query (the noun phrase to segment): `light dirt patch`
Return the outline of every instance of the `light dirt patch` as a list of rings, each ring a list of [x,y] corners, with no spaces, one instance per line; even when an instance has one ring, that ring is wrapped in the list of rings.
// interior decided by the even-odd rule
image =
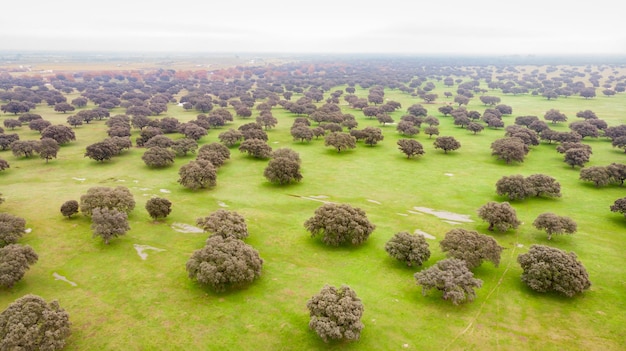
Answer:
[[[165,249],[161,249],[153,247],[148,245],[143,245],[135,244],[133,245],[137,253],[141,258],[142,260],[146,260],[148,256],[148,254],[144,251],[149,250],[150,250],[158,252],[166,251]]]
[[[443,175],[451,177],[455,175],[451,173],[446,173]]]
[[[444,222],[452,225],[458,225],[462,223],[459,222],[452,221],[446,220],[444,220]]]
[[[219,201],[218,204],[218,206],[222,207],[226,208],[224,207],[229,207],[226,203]]]
[[[171,226],[175,231],[183,233],[202,233],[203,231],[202,229],[188,224],[182,223],[173,223]]]
[[[436,210],[424,207],[412,207],[417,211],[433,215],[443,220],[456,222],[460,222],[456,224],[473,222],[468,215],[459,214],[445,211]]]
[[[171,193],[171,191],[167,189],[160,189],[159,191],[162,193]]]
[[[401,213],[397,213],[397,215],[404,216],[408,216],[408,214]]]
[[[77,283],[73,282],[69,280],[64,276],[58,274],[58,273],[55,272],[52,274],[55,279],[56,280],[60,280],[65,282],[71,285],[72,286],[77,286]]]
[[[23,231],[26,233],[31,233],[32,232],[32,228],[27,228]]]
[[[288,195],[291,196],[307,200],[320,202],[325,203],[334,203],[331,201],[326,201],[322,199],[327,198],[329,197],[324,195],[310,196],[303,196],[292,194]]]
[[[367,201],[375,204],[381,205],[381,202],[375,200],[367,199]]]
[[[430,234],[418,229],[417,228],[414,232],[414,234],[422,235],[423,236],[428,239],[435,240],[436,238],[436,237]]]
[[[80,181],[84,181],[87,179],[85,178],[72,177],[73,180]]]

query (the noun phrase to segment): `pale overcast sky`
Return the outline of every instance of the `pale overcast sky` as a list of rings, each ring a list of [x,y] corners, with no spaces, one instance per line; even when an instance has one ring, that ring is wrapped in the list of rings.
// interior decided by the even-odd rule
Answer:
[[[367,1],[333,0],[294,1],[278,0],[251,1],[229,0],[197,2],[116,0],[97,2],[78,0],[37,1],[21,0],[3,4],[0,26],[0,51],[47,51],[194,52],[334,53],[371,53],[523,55],[534,54],[626,54],[626,33],[621,2],[614,0],[598,2],[584,2],[544,0],[507,1],[483,0],[402,1],[398,0]]]

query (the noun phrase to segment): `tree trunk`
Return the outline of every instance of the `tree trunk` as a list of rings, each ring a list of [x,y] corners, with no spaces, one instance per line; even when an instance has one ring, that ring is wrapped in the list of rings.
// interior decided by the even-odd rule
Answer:
[[[488,228],[489,231],[493,231],[494,225],[495,224],[490,222],[490,224]]]

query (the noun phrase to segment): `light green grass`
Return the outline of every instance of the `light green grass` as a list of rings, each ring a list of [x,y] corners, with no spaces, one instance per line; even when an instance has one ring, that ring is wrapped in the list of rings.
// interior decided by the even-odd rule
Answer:
[[[314,349],[373,350],[416,349],[444,350],[527,349],[558,350],[623,349],[625,319],[624,242],[625,217],[608,210],[615,199],[625,196],[624,188],[614,186],[598,189],[578,180],[579,170],[568,167],[552,145],[542,144],[532,149],[523,164],[507,165],[491,156],[489,145],[505,131],[487,129],[476,136],[452,124],[452,118],[441,116],[437,109],[447,89],[437,82],[438,104],[424,104],[430,113],[441,118],[440,135],[455,135],[463,147],[447,154],[435,149],[426,134],[416,136],[427,152],[422,158],[408,160],[397,148],[395,126],[382,127],[386,138],[374,148],[359,143],[356,149],[338,153],[324,146],[322,138],[308,143],[293,142],[288,131],[295,116],[277,107],[272,111],[280,124],[268,133],[271,147],[291,147],[301,155],[303,182],[281,187],[267,183],[262,172],[268,160],[253,160],[231,147],[231,159],[219,170],[216,188],[193,192],[176,184],[178,168],[195,157],[178,158],[172,167],[156,170],[147,168],[141,160],[143,149],[134,148],[102,165],[82,156],[86,146],[107,136],[102,120],[76,128],[77,141],[62,147],[57,158],[46,164],[40,159],[16,159],[8,150],[0,154],[12,167],[0,174],[0,190],[6,199],[2,210],[25,218],[31,231],[20,243],[32,245],[41,258],[13,289],[0,291],[0,309],[28,292],[58,301],[71,315],[72,331],[66,350],[310,350]],[[396,232],[420,229],[438,237],[430,242],[432,255],[425,268],[444,257],[437,243],[450,228],[461,227],[487,233],[487,225],[476,216],[476,210],[487,201],[505,201],[495,194],[495,182],[504,175],[546,173],[560,181],[563,197],[556,199],[532,199],[512,203],[524,224],[516,231],[492,234],[505,249],[498,269],[488,262],[474,272],[484,283],[473,303],[453,307],[434,291],[423,297],[412,276],[419,268],[406,268],[386,255],[383,244]],[[251,236],[245,241],[256,248],[265,261],[262,277],[247,288],[217,295],[186,278],[185,263],[193,251],[202,247],[207,234],[182,234],[169,227],[175,222],[194,224],[196,219],[220,208],[220,201],[245,216]],[[516,257],[537,242],[575,252],[589,271],[592,289],[572,299],[533,292],[521,283]],[[364,329],[358,342],[325,345],[309,328],[306,301],[326,284],[352,286],[365,305]],[[81,215],[68,220],[58,212],[63,201],[80,198],[90,186],[129,186],[138,204],[129,217],[131,231],[107,245],[92,237],[89,220]],[[329,196],[326,200],[360,206],[377,227],[368,241],[360,247],[329,248],[309,236],[302,224],[322,203],[290,196]],[[577,97],[548,101],[540,97],[503,95],[491,92],[513,107],[513,115],[504,117],[507,126],[519,115],[543,115],[550,107],[562,110],[573,121],[578,110],[591,109],[611,125],[625,123],[626,94],[587,100]],[[574,236],[558,236],[550,242],[530,224],[538,214],[549,211],[574,218],[580,229]],[[586,140],[594,149],[589,165],[605,165],[611,162],[626,163],[626,154],[611,147],[609,140]],[[173,202],[173,212],[165,221],[151,222],[143,206],[151,195],[167,197]],[[475,222],[453,226],[432,216],[409,213],[415,205],[470,215]],[[402,102],[402,110],[391,114],[397,122],[411,104],[422,101],[388,89],[385,98]],[[64,123],[67,115],[56,113],[45,106],[35,110],[53,123]],[[172,105],[166,114],[186,122],[197,115]],[[149,257],[143,262],[134,250],[133,244],[150,245],[167,251],[147,251]],[[226,128],[211,131],[200,143],[214,142],[220,132],[254,119],[238,120]],[[345,112],[356,115],[360,127],[379,124],[344,105]],[[38,134],[23,127],[17,132],[25,139],[38,139]],[[75,287],[53,278],[54,271],[79,285]],[[467,109],[485,110],[476,96]],[[368,91],[361,89],[356,93],[365,97]],[[566,130],[566,124],[554,128]]]

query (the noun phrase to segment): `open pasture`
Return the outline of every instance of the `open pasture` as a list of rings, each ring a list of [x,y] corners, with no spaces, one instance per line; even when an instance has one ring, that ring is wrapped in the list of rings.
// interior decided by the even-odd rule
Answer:
[[[96,121],[74,128],[77,140],[61,147],[57,158],[47,163],[35,156],[28,159],[14,157],[9,150],[0,154],[12,167],[0,173],[0,191],[5,199],[1,210],[25,218],[30,231],[19,242],[32,246],[39,255],[39,260],[12,289],[0,289],[0,309],[28,292],[56,300],[69,312],[73,330],[65,350],[402,350],[623,350],[626,316],[625,244],[626,217],[608,210],[616,199],[626,196],[625,188],[615,185],[599,188],[578,179],[580,169],[568,167],[554,145],[544,142],[531,148],[523,163],[506,164],[491,155],[490,143],[504,136],[504,130],[487,128],[475,135],[453,124],[453,118],[443,116],[436,108],[453,100],[443,95],[457,90],[432,79],[438,99],[432,104],[395,89],[385,88],[385,99],[400,102],[403,107],[390,114],[397,123],[410,105],[419,103],[440,120],[440,135],[455,136],[462,148],[444,154],[423,131],[413,138],[424,145],[425,155],[409,159],[398,150],[396,124],[382,126],[341,100],[341,112],[355,115],[359,130],[367,126],[381,127],[385,139],[371,147],[359,141],[356,148],[338,153],[320,138],[304,143],[293,141],[289,129],[297,116],[277,105],[271,110],[279,123],[267,132],[271,148],[288,147],[300,153],[303,180],[285,187],[269,183],[262,174],[268,160],[252,159],[231,146],[231,158],[218,170],[217,187],[192,192],[177,183],[178,169],[196,156],[177,157],[173,167],[150,169],[141,159],[144,149],[135,147],[101,164],[83,156],[87,146],[107,137],[105,121]],[[245,288],[217,294],[186,277],[185,264],[192,253],[203,246],[208,234],[180,230],[221,207],[244,215],[251,235],[244,241],[258,250],[265,262],[261,278]],[[456,306],[443,300],[436,290],[423,297],[412,275],[444,258],[438,243],[452,228],[466,228],[491,235],[505,248],[499,268],[486,262],[473,273],[485,282],[474,302]],[[534,244],[549,245],[576,253],[588,271],[593,286],[575,298],[533,292],[521,282],[517,256]],[[365,307],[361,337],[357,342],[325,344],[308,326],[307,300],[327,284],[338,286],[345,283],[355,290]],[[89,219],[79,214],[67,220],[58,210],[65,200],[77,200],[92,186],[128,186],[138,204],[129,216],[130,232],[107,245],[92,236]],[[534,198],[511,202],[523,224],[516,230],[491,233],[475,212],[488,201],[507,201],[495,194],[495,181],[506,175],[550,174],[561,184],[561,198]],[[513,114],[502,117],[506,125],[513,124],[516,115],[542,115],[553,107],[568,115],[568,122],[549,126],[565,132],[578,111],[590,109],[611,126],[626,124],[626,94],[585,99],[579,96],[550,100],[529,94],[513,95],[490,90],[487,94],[500,97],[503,104],[512,106]],[[303,224],[325,200],[362,208],[376,228],[367,242],[358,247],[328,247],[305,231]],[[383,246],[396,232],[421,230],[436,238],[428,240],[432,255],[423,267],[408,268],[387,255]],[[547,240],[546,234],[531,226],[535,217],[546,211],[572,217],[578,224],[578,233]],[[594,149],[588,166],[626,163],[626,154],[602,137],[582,140]],[[152,221],[143,207],[151,196],[165,197],[173,203],[172,212],[164,221]],[[253,118],[238,118],[224,127],[210,130],[198,143],[207,144],[218,140],[219,132],[253,121],[259,112],[253,109]],[[55,124],[66,124],[66,115],[43,104],[32,111]],[[166,115],[184,122],[194,119],[199,112],[170,103]],[[461,222],[438,217],[423,209],[466,215],[471,221]],[[39,133],[24,126],[15,130],[22,140],[39,139]],[[467,105],[468,110],[485,111],[477,95]],[[367,98],[368,90],[357,85],[355,95]],[[80,94],[75,92],[68,94],[68,102]],[[110,115],[125,113],[119,106]],[[133,143],[140,132],[133,128]],[[3,112],[0,119],[12,118]]]

